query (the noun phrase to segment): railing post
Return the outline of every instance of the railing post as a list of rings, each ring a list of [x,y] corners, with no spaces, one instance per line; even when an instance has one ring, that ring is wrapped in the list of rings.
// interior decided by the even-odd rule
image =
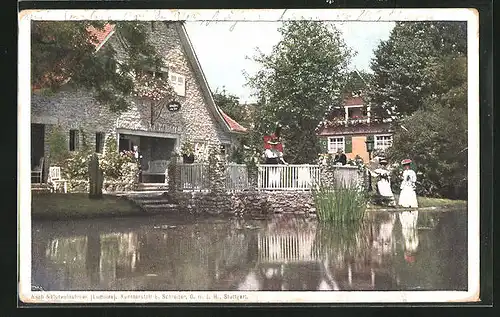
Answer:
[[[320,163],[320,183],[328,187],[333,186],[333,185],[335,181],[335,167],[331,155],[328,155],[325,161]]]
[[[247,162],[246,166],[246,170],[248,179],[249,190],[254,190],[259,189],[260,185],[260,174],[259,169],[260,171],[260,165],[257,165],[253,159],[251,161]]]
[[[178,161],[177,157],[173,157],[170,161],[167,168],[168,180],[168,191],[171,193],[175,192],[179,190],[180,190],[181,180],[181,167]]]

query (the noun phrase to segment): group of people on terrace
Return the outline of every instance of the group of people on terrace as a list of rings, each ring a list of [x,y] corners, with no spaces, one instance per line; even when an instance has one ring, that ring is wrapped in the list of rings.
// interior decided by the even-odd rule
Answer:
[[[398,200],[398,205],[405,208],[418,208],[418,203],[415,190],[417,178],[415,171],[411,168],[412,162],[410,159],[406,159],[401,162],[403,168],[402,179],[400,187],[401,191]],[[376,188],[377,194],[391,206],[396,206],[396,201],[391,186],[390,171],[387,167],[388,163],[385,158],[378,158],[379,167],[373,171],[368,172],[374,174],[377,178]],[[283,146],[280,137],[282,127],[278,123],[274,133],[264,136],[264,150],[263,157],[266,164],[287,164],[283,157]],[[347,165],[347,158],[341,149],[335,154],[334,165]]]

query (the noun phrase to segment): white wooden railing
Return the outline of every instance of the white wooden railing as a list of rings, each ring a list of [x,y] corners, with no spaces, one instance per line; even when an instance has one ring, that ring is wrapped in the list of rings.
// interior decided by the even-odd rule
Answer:
[[[258,178],[258,188],[265,190],[307,190],[311,189],[313,185],[319,182],[320,168],[318,165],[259,165]]]
[[[180,164],[180,190],[203,190],[208,188],[208,165],[201,163],[194,163],[190,164]]]
[[[311,165],[307,164],[299,165],[271,165],[263,164],[258,166],[257,190],[311,190],[320,180],[320,169],[319,165]],[[194,163],[192,164],[179,164],[181,180],[180,190],[208,190],[208,165],[201,163]],[[232,163],[227,165],[225,183],[226,190],[231,191],[244,190],[250,187],[247,168],[245,164],[236,164]],[[349,186],[354,186],[362,181],[362,177],[359,173],[357,167],[345,166],[337,167],[334,173],[336,181],[345,183]]]

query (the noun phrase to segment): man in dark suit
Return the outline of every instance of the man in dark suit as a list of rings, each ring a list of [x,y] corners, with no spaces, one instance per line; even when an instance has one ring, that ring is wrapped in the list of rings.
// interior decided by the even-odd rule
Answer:
[[[345,154],[344,154],[342,149],[339,149],[336,155],[335,154],[334,164],[342,163],[340,164],[345,165],[346,165],[347,161],[347,158]]]

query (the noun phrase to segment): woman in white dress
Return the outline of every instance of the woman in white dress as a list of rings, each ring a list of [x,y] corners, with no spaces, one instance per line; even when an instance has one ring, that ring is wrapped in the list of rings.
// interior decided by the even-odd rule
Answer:
[[[399,205],[406,208],[418,208],[417,195],[416,197],[415,187],[416,179],[417,181],[416,173],[411,169],[410,164],[412,162],[410,159],[406,159],[401,162],[404,169],[403,175],[403,179],[401,185],[401,190],[399,198]]]
[[[377,176],[378,179],[377,184],[378,194],[382,197],[387,201],[390,206],[395,206],[395,201],[394,196],[392,192],[390,180],[390,172],[386,169],[387,162],[385,159],[381,159],[379,163],[381,167],[375,170],[374,172]]]

